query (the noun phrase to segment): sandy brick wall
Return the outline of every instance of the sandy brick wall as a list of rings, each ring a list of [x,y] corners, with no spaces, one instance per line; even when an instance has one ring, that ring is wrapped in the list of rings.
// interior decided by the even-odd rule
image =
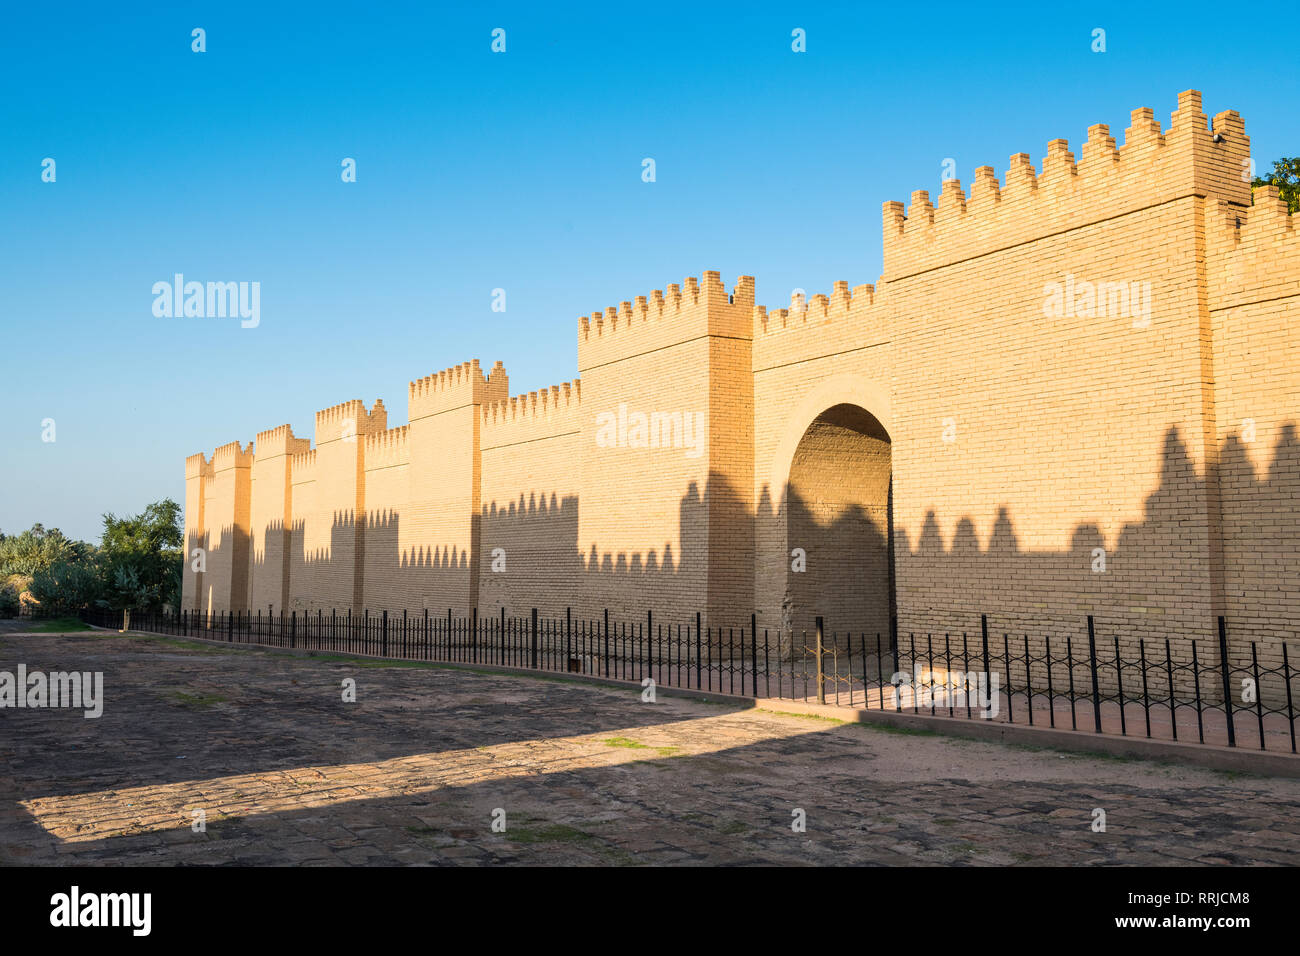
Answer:
[[[366,436],[364,446],[364,483],[365,547],[363,561],[361,607],[393,611],[422,609],[416,578],[421,572],[422,561],[428,558],[403,535],[402,518],[409,513],[411,479],[409,425]]]
[[[878,469],[887,450],[866,437],[843,436],[843,442],[852,442],[874,466],[863,470],[829,452],[836,443],[823,443],[823,455],[811,455],[803,442],[814,422],[827,410],[846,404],[865,410],[892,440],[890,341],[886,309],[877,303],[872,285],[859,285],[850,293],[847,282],[838,282],[831,296],[817,295],[806,301],[793,300],[789,309],[756,308],[753,357],[755,416],[754,444],[755,522],[754,600],[761,628],[812,631],[815,616],[823,616],[828,632],[888,630],[888,602],[862,617],[866,596],[888,586],[888,565],[882,569],[871,539],[889,533],[875,524],[888,502],[888,487],[881,488]],[[868,538],[849,575],[844,573],[843,537],[832,534],[836,520],[853,522]],[[794,548],[802,549],[804,571],[795,571]],[[836,506],[861,509],[861,517]],[[793,474],[797,458],[802,458],[799,474]]]
[[[1273,187],[1256,190],[1254,206],[1248,209],[1212,203],[1206,211],[1207,272],[1213,327],[1220,482],[1223,516],[1225,611],[1234,639],[1290,638],[1290,662],[1300,661],[1297,623],[1300,615],[1300,471],[1300,299],[1300,232]],[[1265,666],[1281,665],[1275,645],[1261,659]]]
[[[386,430],[386,411],[379,400],[369,412],[360,400],[354,400],[317,412],[313,461],[304,461],[304,494],[298,495],[299,482],[293,481],[293,532],[291,541],[290,610],[362,609],[362,577],[365,543],[365,489],[364,450],[366,437]],[[296,469],[299,462],[295,459],[290,465]]]
[[[508,398],[508,377],[500,362],[485,377],[476,360],[411,383],[408,388],[410,475],[407,510],[400,516],[402,549],[415,555],[414,568],[405,576],[420,600],[411,604],[411,610],[428,608],[433,615],[450,609],[458,616],[466,616],[478,602],[478,544],[480,520],[481,447],[479,437],[483,405]]]
[[[479,605],[482,614],[496,618],[504,606],[509,616],[526,615],[536,606],[541,616],[559,620],[579,605],[582,565],[578,542],[578,506],[580,494],[580,473],[575,466],[581,452],[582,384],[578,380],[483,407],[482,428],[481,544],[479,559]]]
[[[252,443],[243,449],[238,441],[216,448],[211,464],[211,477],[203,483],[203,537],[206,543],[206,570],[203,576],[203,589],[199,596],[199,611],[217,613],[247,607],[249,555],[248,530],[250,526]]]
[[[185,557],[182,572],[182,609],[189,612],[197,611],[201,606],[201,599],[204,594],[205,572],[196,570],[196,549],[206,551],[207,546],[204,507],[206,500],[206,484],[211,474],[211,465],[204,454],[187,456],[185,467],[185,478],[186,492],[184,525]]]
[[[1197,636],[1214,655],[1216,617],[1227,615],[1231,639],[1295,637],[1297,620],[1300,351],[1296,318],[1300,238],[1273,191],[1248,189],[1249,140],[1238,114],[1203,115],[1199,93],[1184,92],[1166,129],[1148,108],[1135,110],[1121,145],[1104,125],[1092,126],[1076,157],[1066,140],[1052,140],[1039,167],[1017,152],[1002,179],[981,166],[968,192],[956,181],[883,207],[884,273],[875,284],[847,285],[773,311],[756,304],[754,279],[743,276],[729,292],[713,271],[580,319],[576,352],[581,381],[511,398],[501,362],[485,375],[476,361],[409,383],[408,425],[388,431],[383,406],[349,402],[318,414],[314,449],[282,428],[258,435],[256,458],[236,444],[186,459],[186,547],[208,546],[207,573],[185,572],[185,607],[239,608],[287,601],[293,609],[509,613],[598,618],[606,607],[620,621],[693,622],[697,609],[710,626],[808,627],[821,614],[829,631],[887,635],[894,613],[905,641],[977,636],[983,612],[996,638],[1086,642],[1086,615],[1094,615],[1101,641]]]
[[[249,607],[257,609],[274,608],[275,614],[289,607],[289,592],[292,518],[292,461],[294,456],[310,449],[310,440],[293,438],[291,426],[285,425],[257,435],[251,475],[249,586]]]
[[[747,377],[735,374],[748,355],[753,305],[753,280],[743,276],[729,294],[717,272],[705,272],[702,282],[694,278],[579,321],[579,363],[583,385],[580,461],[582,488],[577,537],[584,563],[580,604],[586,614],[608,609],[618,618],[641,621],[648,610],[659,611],[666,624],[692,619],[697,610],[716,624],[738,624],[734,577],[724,569],[738,561],[731,549],[748,559],[745,529],[736,529],[736,515],[750,509],[747,452],[752,416]],[[711,588],[720,603],[710,607]]]

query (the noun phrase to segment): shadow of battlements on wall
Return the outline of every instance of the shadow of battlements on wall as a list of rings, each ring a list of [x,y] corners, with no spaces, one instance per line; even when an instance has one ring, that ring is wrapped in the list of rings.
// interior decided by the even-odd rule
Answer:
[[[327,545],[306,546],[306,526],[271,522],[252,531],[247,591],[253,608],[346,611],[349,594],[371,611],[499,614],[525,614],[534,607],[550,618],[599,616],[607,608],[615,618],[693,624],[697,611],[713,626],[747,626],[753,612],[760,627],[806,629],[821,614],[829,632],[869,632],[887,628],[888,613],[873,620],[837,619],[818,606],[827,594],[865,589],[864,575],[885,573],[877,555],[893,553],[899,631],[977,633],[982,613],[993,630],[1079,631],[1087,615],[1094,615],[1099,627],[1137,629],[1153,638],[1172,635],[1212,637],[1215,617],[1225,615],[1232,637],[1296,638],[1300,591],[1283,583],[1296,580],[1300,534],[1300,441],[1294,421],[1279,427],[1265,458],[1236,432],[1226,437],[1206,473],[1200,472],[1177,426],[1163,435],[1158,480],[1143,502],[1141,515],[1107,534],[1098,518],[1077,521],[1062,548],[1030,548],[1017,529],[1015,501],[947,523],[935,508],[922,509],[916,520],[882,520],[880,510],[853,504],[826,521],[818,503],[788,490],[779,500],[764,486],[754,509],[723,475],[688,485],[678,502],[677,536],[643,549],[603,550],[597,540],[584,541],[578,497],[537,489],[508,501],[487,501],[467,535],[473,546],[409,540],[400,511],[335,512]],[[208,574],[223,575],[241,533],[225,527],[217,541],[208,543]],[[290,586],[269,599],[262,580],[281,581],[287,567]],[[806,555],[806,570],[791,570],[795,546]],[[755,588],[755,575],[780,587]],[[709,539],[735,543],[711,551]],[[299,579],[313,581],[314,594],[299,585]],[[190,549],[205,544],[192,535]]]

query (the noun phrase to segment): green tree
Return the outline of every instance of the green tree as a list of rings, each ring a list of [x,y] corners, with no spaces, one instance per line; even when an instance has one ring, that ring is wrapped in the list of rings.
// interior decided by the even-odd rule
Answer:
[[[94,562],[89,560],[76,561],[59,561],[47,568],[38,570],[32,577],[28,590],[39,604],[41,613],[50,615],[77,614],[98,601],[102,592],[100,573]]]
[[[138,515],[119,518],[110,513],[104,515],[104,529],[100,550],[100,562],[103,591],[101,603],[124,613],[124,630],[129,624],[129,614],[131,610],[155,611],[166,605],[176,606],[179,602],[179,584],[183,559],[182,508],[173,500],[168,498],[150,505]]]
[[[1300,157],[1284,157],[1273,162],[1273,171],[1264,177],[1256,177],[1252,182],[1252,190],[1262,186],[1273,185],[1278,187],[1280,196],[1286,202],[1289,213],[1300,211]]]
[[[0,533],[0,578],[15,574],[29,576],[61,562],[83,562],[93,557],[94,549],[92,545],[67,538],[57,527],[47,530],[38,522],[32,528],[17,535],[9,536]]]

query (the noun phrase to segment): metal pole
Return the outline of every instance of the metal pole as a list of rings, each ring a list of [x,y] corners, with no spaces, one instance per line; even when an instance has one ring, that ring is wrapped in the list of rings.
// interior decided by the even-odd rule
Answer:
[[[825,689],[824,684],[825,678],[823,664],[823,618],[819,615],[816,619],[816,645],[817,667],[817,699],[819,704],[825,704]]]
[[[1095,732],[1102,733],[1102,727],[1100,709],[1100,699],[1094,625],[1094,615],[1088,615],[1087,619],[1089,639],[1091,676],[1094,713]]]
[[[1229,747],[1236,747],[1234,720],[1232,706],[1231,683],[1226,636],[1226,625],[1224,616],[1218,616],[1218,629],[1221,672],[1228,740]]]

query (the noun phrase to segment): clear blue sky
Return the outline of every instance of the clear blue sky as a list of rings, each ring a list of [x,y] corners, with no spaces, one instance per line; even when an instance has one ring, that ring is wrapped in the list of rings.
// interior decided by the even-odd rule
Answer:
[[[1201,88],[1208,116],[1227,108],[1243,113],[1258,161],[1300,153],[1299,72],[1292,31],[1243,5],[903,5],[872,6],[610,4],[558,13],[541,4],[489,5],[471,13],[431,5],[217,3],[9,5],[0,45],[0,346],[4,404],[0,420],[0,529],[15,533],[37,521],[97,541],[102,512],[131,513],[166,495],[183,501],[183,457],[288,422],[309,438],[316,410],[351,398],[384,399],[393,425],[404,422],[407,381],[471,358],[505,361],[514,394],[575,377],[577,317],[710,269],[757,276],[759,302],[786,305],[792,288],[829,292],[835,279],[873,283],[880,273],[880,204],[922,187],[937,193],[945,157],[966,185],[986,162],[1003,175],[1009,154],[1025,150],[1040,164],[1050,138],[1067,137],[1076,153],[1090,123],[1108,122],[1119,139],[1133,107],[1150,106],[1166,127],[1179,90]],[[236,319],[154,317],[152,285],[179,272],[194,280],[261,282],[261,326],[243,330]],[[357,183],[340,182],[342,158],[357,159]],[[207,30],[207,53],[191,52],[192,28]],[[494,27],[506,29],[507,53],[489,51]],[[807,53],[791,52],[791,30],[807,30]],[[491,312],[491,291],[507,289],[507,313]],[[642,158],[656,159],[657,182],[641,182]],[[43,158],[56,159],[57,182],[41,182]],[[1106,29],[1107,52],[1090,51],[1095,27]],[[41,441],[44,418],[55,419],[56,442]]]

